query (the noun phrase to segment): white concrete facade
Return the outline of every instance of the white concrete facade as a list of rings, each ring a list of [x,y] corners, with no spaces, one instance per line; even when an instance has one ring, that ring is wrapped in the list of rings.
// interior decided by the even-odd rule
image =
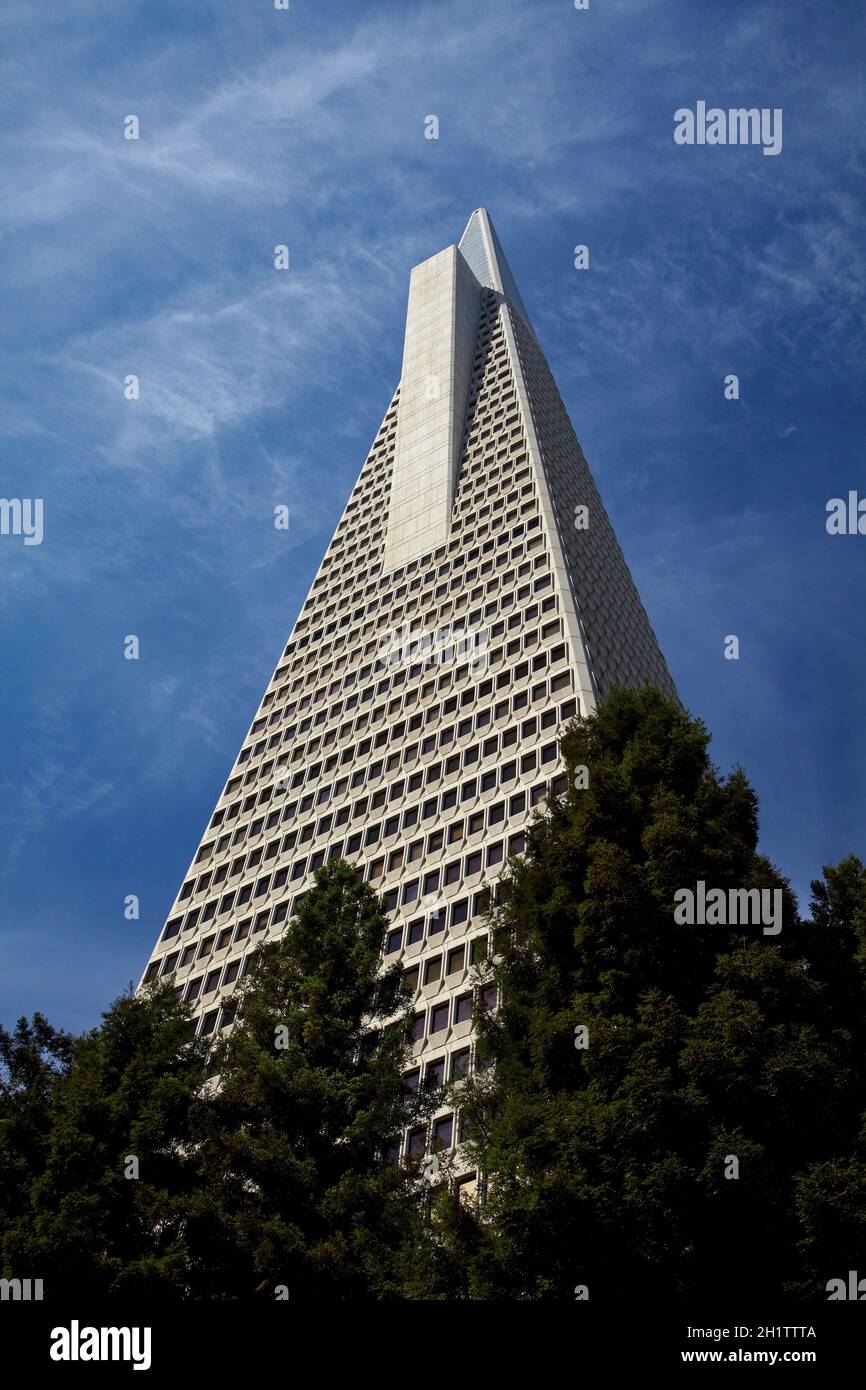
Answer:
[[[480,302],[481,287],[456,247],[452,245],[412,270],[397,418],[396,444],[389,503],[389,516],[383,565],[389,571],[435,548],[447,540],[461,450],[463,429]]]
[[[473,214],[461,241],[416,267],[411,277],[402,378],[145,971],[143,979],[170,978],[195,1007],[201,1031],[214,1035],[231,1024],[233,992],[256,945],[280,933],[322,864],[337,856],[353,861],[382,899],[391,921],[385,960],[400,961],[415,1003],[417,1032],[410,1082],[436,1084],[473,1065],[470,1018],[478,965],[489,951],[485,906],[510,853],[520,853],[531,812],[564,783],[557,734],[575,714],[588,714],[613,685],[652,682],[674,696],[676,691],[486,211]],[[457,1119],[443,1108],[430,1125],[406,1138],[412,1153],[457,1144]],[[588,529],[573,526],[578,505],[589,508]]]

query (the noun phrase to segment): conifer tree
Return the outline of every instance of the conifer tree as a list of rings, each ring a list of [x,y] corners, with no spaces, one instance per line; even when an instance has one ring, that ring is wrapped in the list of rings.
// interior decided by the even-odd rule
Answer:
[[[0,1273],[12,1277],[40,1277],[39,1273],[12,1266],[29,1214],[29,1196],[34,1177],[44,1172],[49,1151],[54,1101],[58,1087],[69,1066],[73,1044],[72,1036],[54,1029],[40,1013],[35,1013],[31,1022],[21,1017],[12,1033],[0,1026]]]
[[[326,865],[282,937],[254,953],[252,968],[235,996],[236,1026],[212,1048],[193,1032],[190,1013],[170,982],[122,997],[107,1011],[100,1026],[76,1040],[54,1032],[41,1016],[0,1037],[0,1272],[7,1277],[42,1278],[47,1295],[72,1288],[81,1296],[138,1296],[144,1298],[422,1298],[447,1288],[450,1268],[430,1242],[418,1172],[395,1161],[404,1126],[424,1113],[433,1098],[412,1096],[402,1080],[408,1053],[409,1006],[397,970],[380,971],[386,919],[375,896],[350,864]]]
[[[101,1025],[72,1042],[63,1036],[58,1044],[48,1037],[44,1046],[62,1056],[63,1068],[47,1090],[47,1105],[39,1153],[21,1182],[21,1198],[15,1210],[4,1197],[2,1212],[3,1263],[13,1276],[43,1278],[46,1299],[73,1290],[82,1296],[129,1295],[182,1297],[187,1287],[182,1197],[194,1174],[188,1151],[191,1119],[207,1050],[193,1035],[188,1011],[169,984],[134,995],[122,995],[105,1014]],[[20,1167],[28,1152],[15,1135],[8,1146]]]
[[[282,938],[263,947],[242,989],[236,1025],[212,1061],[220,1083],[200,1116],[197,1149],[200,1172],[199,1192],[190,1209],[189,1233],[197,1291],[211,1297],[382,1298],[399,1296],[404,1278],[413,1281],[424,1261],[415,1176],[392,1160],[403,1129],[419,1104],[407,1091],[402,1076],[408,1054],[409,1011],[397,970],[379,970],[387,920],[376,897],[348,863],[334,861],[323,867]]]
[[[498,1008],[478,1017],[480,1069],[457,1097],[474,1134],[473,1151],[488,1188],[483,1215],[464,1276],[473,1297],[572,1298],[581,1286],[603,1300],[816,1292],[863,1233],[864,1045],[864,888],[862,864],[851,858],[815,885],[815,917],[803,924],[788,884],[757,849],[757,800],[741,769],[723,778],[709,760],[707,731],[675,703],[648,689],[614,692],[591,718],[576,721],[563,738],[569,789],[540,816],[528,837],[526,857],[512,864],[507,898],[494,915]],[[782,932],[771,938],[759,926],[678,924],[675,894],[701,880],[710,888],[780,890],[783,907]]]

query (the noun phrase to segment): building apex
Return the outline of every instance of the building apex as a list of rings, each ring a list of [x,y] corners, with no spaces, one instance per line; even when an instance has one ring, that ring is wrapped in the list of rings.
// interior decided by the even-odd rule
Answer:
[[[504,295],[531,329],[532,325],[513,275],[487,209],[481,207],[474,210],[470,216],[458,246],[459,250],[481,284]]]

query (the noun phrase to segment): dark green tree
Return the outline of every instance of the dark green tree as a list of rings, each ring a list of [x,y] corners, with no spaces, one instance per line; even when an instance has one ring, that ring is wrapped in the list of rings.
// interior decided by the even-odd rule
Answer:
[[[183,1196],[195,1173],[188,1152],[191,1117],[203,1073],[206,1048],[192,1033],[189,1014],[168,985],[138,994],[121,996],[104,1015],[102,1025],[74,1041],[46,1036],[45,1049],[62,1057],[63,1069],[49,1081],[38,1071],[26,1088],[31,1106],[47,1089],[47,1102],[37,1159],[22,1180],[17,1207],[3,1199],[3,1263],[15,1275],[43,1278],[47,1297],[61,1289],[94,1296],[121,1294],[182,1296],[187,1286]],[[20,1167],[29,1150],[17,1135],[10,1146]]]
[[[48,1158],[55,1095],[71,1061],[73,1037],[55,1029],[37,1012],[31,1021],[21,1018],[12,1034],[0,1026],[0,1273],[8,1277],[40,1277],[40,1273],[13,1261],[16,1244],[21,1238],[21,1226],[29,1218],[31,1189],[34,1179],[44,1171]]]
[[[847,1278],[848,1270],[857,1270],[862,1279],[866,1274],[866,1045],[866,866],[851,854],[834,866],[825,866],[823,879],[813,881],[811,922],[807,926],[803,946],[810,977],[821,986],[830,1010],[839,1052],[847,1061],[847,1088],[834,1090],[832,1105],[816,1105],[815,1126],[822,1126],[822,1152],[810,1158],[795,1176],[795,1200],[800,1232],[799,1246],[800,1266],[790,1288],[806,1293],[826,1285],[828,1278]]]
[[[5,1277],[32,1277],[82,1293],[176,1298],[274,1298],[282,1287],[291,1299],[570,1298],[585,1284],[594,1299],[821,1296],[828,1280],[862,1267],[866,1222],[866,868],[853,856],[825,869],[804,922],[786,882],[757,850],[757,801],[741,769],[723,778],[709,760],[707,730],[656,691],[617,692],[563,737],[568,786],[531,828],[525,857],[513,862],[491,925],[496,955],[478,979],[478,1066],[454,1091],[486,1191],[480,1216],[463,1206],[446,1182],[431,1188],[419,1173],[394,1161],[400,1135],[439,1099],[406,1091],[410,1010],[396,970],[380,970],[387,918],[352,866],[333,862],[323,869],[282,938],[261,948],[235,997],[237,1024],[209,1053],[170,984],[117,1000],[99,1027],[75,1042],[37,1017],[0,1036],[0,1266]],[[711,888],[779,890],[783,931],[677,922],[674,895],[702,880]]]
[[[348,863],[331,863],[323,870],[282,938],[261,948],[233,1001],[238,1008],[235,1028],[214,1046],[194,1033],[189,1012],[170,983],[116,1000],[98,1028],[76,1040],[54,1032],[41,1016],[0,1037],[0,1266],[7,1276],[42,1278],[48,1296],[59,1287],[86,1295],[197,1298],[275,1297],[280,1285],[294,1298],[440,1297],[450,1286],[451,1262],[430,1236],[429,1193],[418,1172],[395,1161],[403,1128],[436,1102],[433,1096],[413,1096],[402,1079],[409,1052],[409,1004],[402,992],[399,970],[380,972],[386,918],[376,897]]]
[[[409,1052],[409,1013],[397,970],[379,970],[387,920],[377,899],[349,864],[334,861],[322,869],[281,939],[264,945],[242,987],[235,1027],[211,1060],[220,1083],[202,1111],[196,1139],[200,1178],[189,1212],[188,1231],[196,1292],[207,1297],[275,1296],[280,1288],[292,1299],[397,1297],[408,1284],[425,1297],[435,1270],[427,1266],[416,1176],[393,1161],[402,1129],[417,1112],[417,1103],[402,1080]]]
[[[709,760],[707,731],[675,703],[650,688],[613,693],[592,718],[576,721],[563,738],[568,790],[554,800],[529,833],[526,856],[511,867],[507,899],[493,914],[498,1008],[478,1014],[481,1068],[459,1097],[488,1190],[484,1213],[462,1276],[474,1297],[572,1297],[579,1284],[603,1300],[812,1292],[832,1275],[830,1245],[852,1250],[863,1227],[862,1117],[864,1112],[863,868],[853,859],[816,884],[816,919],[802,924],[788,884],[757,850],[757,803],[741,769],[723,778]],[[676,893],[701,881],[709,888],[780,890],[783,904],[782,934],[770,937],[759,926],[687,925],[675,921]]]

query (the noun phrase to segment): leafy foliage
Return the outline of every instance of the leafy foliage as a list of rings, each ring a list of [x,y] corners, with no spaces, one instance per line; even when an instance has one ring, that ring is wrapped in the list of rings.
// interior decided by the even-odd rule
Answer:
[[[475,1129],[474,1152],[489,1187],[479,1245],[465,1275],[473,1297],[569,1297],[580,1283],[602,1299],[819,1291],[862,1242],[864,1207],[866,869],[851,856],[814,885],[814,920],[801,923],[789,885],[757,851],[757,803],[741,769],[724,779],[711,764],[705,727],[653,690],[614,692],[593,717],[574,723],[562,742],[568,768],[588,767],[589,785],[577,790],[574,779],[530,831],[526,857],[512,867],[509,896],[494,922],[498,956],[491,974],[501,1002],[494,1017],[479,1017],[479,1053],[494,1065],[469,1083],[461,1102]],[[715,888],[779,888],[783,896],[782,936],[768,940],[758,927],[677,925],[673,894],[700,881]],[[574,1046],[581,1025],[588,1030],[588,1048]]]
[[[563,737],[569,789],[535,819],[524,858],[513,860],[491,921],[494,950],[478,999],[476,1070],[449,1089],[486,1193],[480,1209],[465,1207],[446,1181],[431,1189],[414,1167],[393,1161],[400,1135],[443,1098],[405,1087],[411,1012],[396,969],[380,969],[387,917],[352,865],[328,863],[282,937],[261,947],[236,993],[236,1026],[210,1050],[170,984],[118,998],[97,1029],[76,1040],[56,1031],[39,1015],[0,1035],[0,1272],[86,1293],[169,1298],[404,1299],[570,1299],[582,1283],[601,1301],[725,1295],[821,1297],[827,1281],[862,1265],[866,1213],[866,867],[852,854],[814,881],[811,919],[802,921],[786,879],[758,852],[757,800],[741,768],[724,778],[710,762],[706,728],[657,691],[615,691],[591,718],[575,721]],[[779,890],[783,904],[782,934],[767,938],[758,927],[685,925],[674,920],[675,893],[700,881],[713,888]]]

